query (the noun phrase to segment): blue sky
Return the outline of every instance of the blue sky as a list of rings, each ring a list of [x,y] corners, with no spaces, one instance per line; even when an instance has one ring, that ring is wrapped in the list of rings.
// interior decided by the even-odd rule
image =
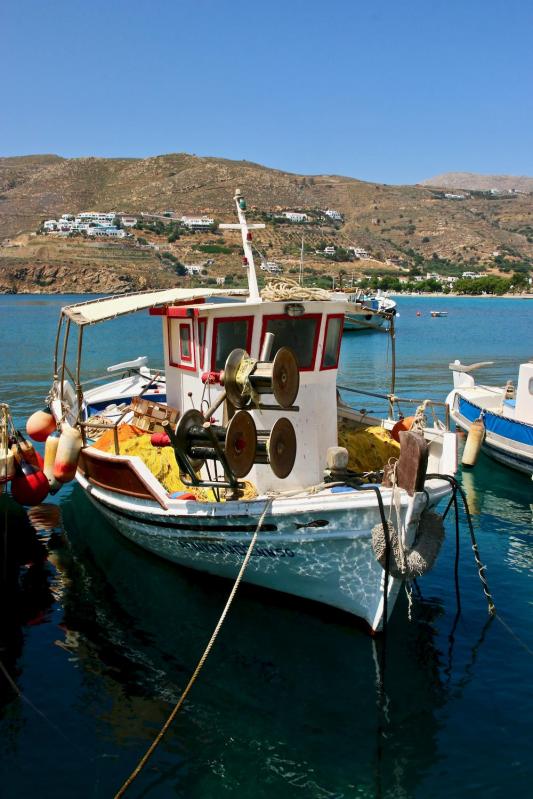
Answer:
[[[254,161],[285,170],[308,174],[333,173],[387,183],[412,183],[445,171],[470,171],[495,174],[533,175],[533,4],[527,0],[367,0],[241,2],[237,0],[128,0],[69,0],[4,0],[2,10],[0,155],[55,153],[65,156],[146,156],[177,151]]]

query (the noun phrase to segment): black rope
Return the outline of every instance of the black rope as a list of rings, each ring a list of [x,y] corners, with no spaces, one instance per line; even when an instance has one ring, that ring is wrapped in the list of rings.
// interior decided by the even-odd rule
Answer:
[[[489,615],[495,615],[496,611],[495,605],[491,594],[485,574],[486,567],[481,561],[470,512],[465,492],[461,486],[455,478],[449,475],[433,474],[428,474],[425,479],[441,479],[447,481],[451,485],[454,490],[455,498],[454,504],[456,511],[456,519],[458,518],[456,493],[458,493],[462,500],[465,512],[471,540],[472,548],[478,571],[478,573],[487,602]],[[456,541],[458,538],[458,521],[456,521]],[[455,568],[458,569],[458,553],[456,553],[456,561]]]

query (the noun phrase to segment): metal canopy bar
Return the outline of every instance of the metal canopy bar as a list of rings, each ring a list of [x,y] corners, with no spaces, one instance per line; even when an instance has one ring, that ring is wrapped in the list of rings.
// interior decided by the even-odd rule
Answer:
[[[77,325],[93,324],[152,307],[152,306],[176,302],[189,302],[199,298],[247,295],[248,291],[241,289],[184,289],[180,288],[148,292],[141,292],[105,297],[64,307],[61,313]]]

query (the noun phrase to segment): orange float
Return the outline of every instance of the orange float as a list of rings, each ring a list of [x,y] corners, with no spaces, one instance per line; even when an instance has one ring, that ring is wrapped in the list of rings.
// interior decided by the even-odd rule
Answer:
[[[399,443],[400,439],[398,434],[402,431],[409,431],[412,427],[415,420],[415,416],[409,416],[411,417],[406,417],[396,422],[391,431],[391,437]]]
[[[44,442],[47,438],[56,428],[56,422],[49,408],[47,407],[36,412],[29,417],[26,424],[26,433],[34,440],[40,442]]]
[[[82,446],[82,436],[78,429],[64,423],[58,444],[56,456],[54,464],[53,477],[61,483],[67,483],[74,479]]]

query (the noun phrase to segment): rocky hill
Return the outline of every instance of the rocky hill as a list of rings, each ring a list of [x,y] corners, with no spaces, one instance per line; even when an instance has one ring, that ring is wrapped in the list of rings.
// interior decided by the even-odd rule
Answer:
[[[499,175],[484,175],[466,172],[451,172],[442,174],[426,180],[422,181],[421,185],[455,189],[459,189],[479,191],[489,191],[493,189],[505,192],[510,191],[519,191],[529,193],[533,192],[533,177],[523,176]]]
[[[344,264],[345,271],[392,267],[388,258],[407,267],[439,257],[464,268],[492,268],[497,257],[533,264],[533,194],[492,195],[477,191],[459,200],[447,199],[443,190],[432,185],[394,186],[364,182],[341,176],[293,174],[248,162],[174,154],[144,159],[65,159],[52,154],[0,159],[0,291],[110,291],[167,285],[177,278],[153,248],[143,249],[134,243],[73,241],[32,235],[43,220],[86,210],[118,211],[137,215],[171,210],[178,214],[206,213],[221,221],[234,221],[232,198],[236,186],[242,190],[256,216],[285,209],[309,211],[332,208],[343,214],[343,224],[331,224],[315,215],[310,225],[270,224],[257,235],[257,246],[270,258],[284,261],[285,272],[297,267],[302,231],[309,251],[326,244],[362,247],[371,253],[374,261]],[[165,236],[146,236],[154,247],[170,250],[182,263],[198,262],[198,246],[210,243],[209,235],[197,234],[168,245]],[[231,253],[213,255],[211,274],[226,274],[239,266],[238,238],[229,232],[224,237]],[[335,272],[343,267],[306,254],[306,267],[319,272]]]

